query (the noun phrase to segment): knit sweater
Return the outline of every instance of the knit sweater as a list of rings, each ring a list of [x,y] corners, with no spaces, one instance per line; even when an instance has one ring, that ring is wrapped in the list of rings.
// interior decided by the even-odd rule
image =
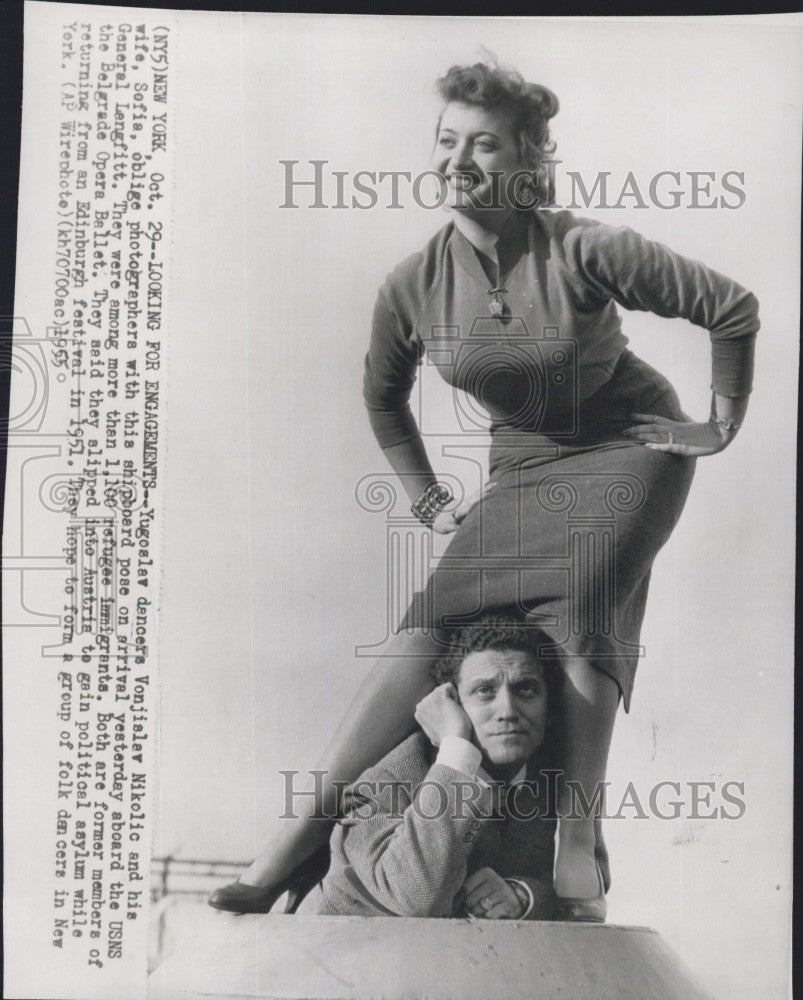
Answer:
[[[506,425],[538,430],[561,424],[561,414],[585,400],[608,381],[627,342],[617,307],[682,318],[709,331],[712,347],[712,389],[725,396],[738,397],[751,392],[755,338],[759,325],[756,296],[730,279],[626,228],[618,228],[575,217],[570,211],[514,213],[498,240],[499,280],[495,288],[472,245],[451,222],[443,228],[423,248],[396,267],[381,288],[375,308],[371,341],[365,362],[364,395],[371,425],[383,449],[414,438],[419,432],[408,401],[424,353],[448,383],[471,394],[490,412],[493,431]],[[501,305],[503,315],[492,316],[494,299]]]

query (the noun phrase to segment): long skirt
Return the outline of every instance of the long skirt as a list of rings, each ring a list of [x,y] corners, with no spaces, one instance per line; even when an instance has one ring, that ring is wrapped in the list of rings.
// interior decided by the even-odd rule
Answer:
[[[674,389],[662,375],[626,350],[609,381],[576,409],[570,434],[563,436],[500,428],[493,433],[490,457],[490,480],[495,486],[466,516],[422,592],[416,595],[401,628],[432,627],[450,629],[467,624],[483,614],[507,614],[539,626],[546,639],[539,651],[544,657],[581,657],[616,681],[628,711],[638,659],[645,654],[639,641],[653,560],[670,535],[682,511],[694,475],[695,459],[655,451],[621,437],[621,428],[635,411],[686,420]]]

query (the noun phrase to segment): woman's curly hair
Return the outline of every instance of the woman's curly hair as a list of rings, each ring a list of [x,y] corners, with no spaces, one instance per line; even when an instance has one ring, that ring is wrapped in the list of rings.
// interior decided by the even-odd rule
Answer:
[[[510,115],[513,129],[519,143],[522,161],[529,170],[538,170],[544,158],[555,152],[556,144],[550,137],[549,122],[559,111],[559,100],[552,91],[541,85],[526,82],[518,71],[484,63],[477,63],[471,66],[453,66],[436,83],[438,92],[445,103],[456,102],[477,106],[487,110],[504,112]]]

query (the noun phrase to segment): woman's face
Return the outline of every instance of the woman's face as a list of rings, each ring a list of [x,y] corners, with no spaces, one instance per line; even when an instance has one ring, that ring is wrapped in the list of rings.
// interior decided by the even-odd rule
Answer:
[[[447,195],[445,206],[471,216],[481,223],[493,212],[506,209],[509,205],[509,181],[512,175],[523,169],[519,149],[509,116],[503,112],[487,110],[476,106],[453,102],[447,105],[441,118],[433,154],[433,166],[445,180]]]

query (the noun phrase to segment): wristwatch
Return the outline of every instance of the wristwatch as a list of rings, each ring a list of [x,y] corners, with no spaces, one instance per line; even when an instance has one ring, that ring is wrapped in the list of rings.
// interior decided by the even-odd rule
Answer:
[[[721,418],[712,413],[710,416],[710,421],[716,424],[725,431],[737,431],[742,425],[741,423],[737,423],[730,419],[725,418]]]

